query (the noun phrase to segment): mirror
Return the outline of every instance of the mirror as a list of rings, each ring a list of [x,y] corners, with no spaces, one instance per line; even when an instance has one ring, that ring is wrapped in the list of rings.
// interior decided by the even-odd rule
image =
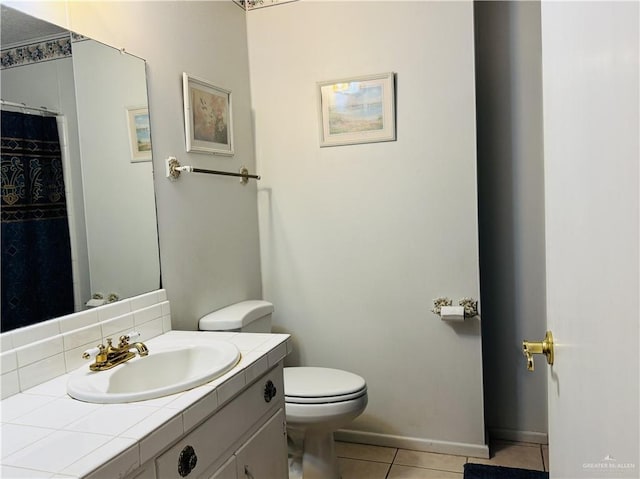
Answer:
[[[145,62],[141,59],[2,5],[1,15],[2,69],[0,79],[2,104],[2,305],[1,330],[6,331],[77,311],[109,301],[133,296],[160,288],[160,270],[146,82]],[[45,130],[57,127],[59,152],[27,151],[24,145],[51,145],[51,137],[33,136],[34,125],[41,120],[46,123]],[[14,129],[5,126],[5,120],[20,123],[13,150],[9,148],[4,134]],[[42,113],[40,106],[59,114]],[[38,198],[28,198],[30,191]]]

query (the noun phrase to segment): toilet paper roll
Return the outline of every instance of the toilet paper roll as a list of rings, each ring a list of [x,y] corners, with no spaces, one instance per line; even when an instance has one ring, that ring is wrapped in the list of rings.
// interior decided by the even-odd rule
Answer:
[[[465,317],[464,316],[464,306],[442,306],[440,316],[443,321],[464,321]]]
[[[86,306],[90,308],[99,306],[103,305],[107,303],[107,301],[103,299],[89,299],[91,300],[87,301]]]

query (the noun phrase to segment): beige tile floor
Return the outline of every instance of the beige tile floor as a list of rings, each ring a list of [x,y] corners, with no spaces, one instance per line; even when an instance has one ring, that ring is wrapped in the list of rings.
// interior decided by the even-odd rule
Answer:
[[[343,479],[462,479],[464,463],[469,462],[548,471],[548,450],[546,445],[500,441],[493,441],[490,446],[491,458],[487,459],[424,452],[385,447],[343,442],[335,442]]]

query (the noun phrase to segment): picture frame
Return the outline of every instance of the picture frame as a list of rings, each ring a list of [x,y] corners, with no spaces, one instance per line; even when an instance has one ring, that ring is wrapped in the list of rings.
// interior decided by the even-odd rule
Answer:
[[[150,124],[148,107],[144,106],[139,106],[135,107],[126,108],[131,156],[131,162],[143,162],[152,160],[152,151],[150,131]]]
[[[186,152],[198,152],[230,156],[234,155],[233,142],[232,97],[231,91],[217,86],[206,80],[183,73],[183,85],[185,128]]]
[[[348,145],[377,142],[396,141],[395,112],[395,76],[393,72],[385,73],[327,81],[318,82],[319,121],[320,131],[320,147]]]

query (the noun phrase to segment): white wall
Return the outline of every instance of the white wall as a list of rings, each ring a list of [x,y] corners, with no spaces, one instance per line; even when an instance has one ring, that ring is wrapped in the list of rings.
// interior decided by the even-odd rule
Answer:
[[[478,164],[481,280],[484,321],[482,325],[486,415],[487,427],[493,437],[538,442],[547,442],[547,367],[539,367],[533,372],[527,371],[521,345],[523,339],[542,340],[546,327],[543,134],[542,129],[542,86],[540,2],[506,2],[475,2],[477,103],[478,107]]]
[[[431,313],[433,297],[446,296],[456,299],[479,296],[473,24],[472,2],[317,2],[305,1],[252,11],[247,17],[258,170],[263,176],[258,191],[264,296],[275,303],[275,329],[293,333],[296,350],[291,363],[345,368],[364,376],[369,389],[369,406],[344,437],[381,444],[485,455],[480,325],[478,320],[459,325],[447,324]],[[387,72],[397,73],[397,142],[319,148],[316,81]]]
[[[198,318],[207,312],[241,300],[261,297],[260,269],[255,182],[243,187],[236,179],[195,174],[173,183],[164,178],[164,158],[176,155],[182,163],[207,168],[236,171],[243,165],[255,172],[250,101],[245,12],[232,2],[196,1],[133,2],[5,2],[26,12],[130,52],[147,60],[147,67],[160,247],[162,280],[172,306],[172,320],[175,329],[196,329]],[[235,156],[231,158],[185,153],[182,88],[182,75],[184,71],[233,91]]]
[[[74,75],[78,112],[87,233],[88,252],[92,293],[117,294],[123,299],[158,288],[160,275],[157,243],[158,239],[151,162],[132,162],[127,114],[127,108],[137,108],[148,104],[144,61],[131,55],[123,55],[119,50],[91,40],[73,43]]]

